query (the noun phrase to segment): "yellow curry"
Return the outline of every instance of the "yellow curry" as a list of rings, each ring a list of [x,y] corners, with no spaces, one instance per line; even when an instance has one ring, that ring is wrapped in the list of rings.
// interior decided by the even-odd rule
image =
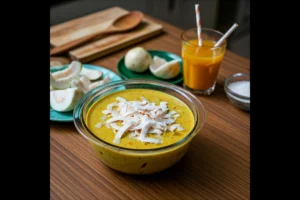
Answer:
[[[168,102],[168,108],[171,112],[173,110],[177,112],[180,116],[176,119],[176,123],[181,125],[185,129],[181,131],[173,131],[162,133],[163,143],[160,144],[146,143],[130,138],[128,133],[122,137],[118,146],[127,148],[138,149],[148,149],[157,148],[169,145],[175,143],[185,137],[189,133],[190,133],[194,126],[194,120],[193,115],[190,109],[180,100],[172,96],[165,93],[153,90],[145,89],[129,89],[114,93],[103,98],[91,106],[86,117],[87,125],[91,132],[92,132],[99,138],[109,143],[113,144],[113,140],[115,136],[114,131],[106,126],[101,126],[101,128],[97,128],[95,124],[99,123],[105,114],[102,113],[107,107],[110,103],[115,102],[117,97],[121,97],[129,101],[135,100],[139,100],[141,96],[145,98],[150,102],[157,104],[161,102]],[[149,134],[149,137],[154,137],[153,135]]]
[[[148,174],[158,172],[171,166],[181,159],[186,152],[190,143],[190,139],[181,142],[173,148],[169,148],[164,150],[155,150],[155,149],[173,144],[183,139],[191,132],[192,132],[195,125],[194,115],[186,104],[177,98],[166,93],[149,89],[127,89],[125,90],[119,91],[99,99],[88,109],[86,116],[86,125],[93,134],[100,139],[116,147],[121,147],[133,150],[127,150],[120,148],[114,148],[109,145],[98,145],[90,141],[90,143],[100,160],[110,167],[119,171],[131,174]],[[106,121],[110,119],[108,116],[103,113],[107,109],[108,105],[117,101],[116,98],[122,98],[128,101],[135,101],[141,99],[141,96],[149,101],[158,105],[162,102],[167,102],[168,112],[175,111],[179,114],[174,123],[179,124],[184,129],[182,130],[168,131],[161,133],[161,143],[157,144],[148,142],[144,142],[131,138],[129,133],[125,132],[120,139],[120,141],[117,145],[113,142],[116,135],[112,128],[103,125],[97,128],[97,124],[102,121]],[[148,133],[146,137],[155,138],[155,134]],[[144,150],[142,153],[135,150]]]

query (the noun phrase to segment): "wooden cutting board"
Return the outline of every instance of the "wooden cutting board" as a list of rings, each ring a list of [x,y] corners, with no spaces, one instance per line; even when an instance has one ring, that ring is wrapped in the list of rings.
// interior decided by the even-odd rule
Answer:
[[[149,38],[158,34],[162,31],[163,27],[162,25],[153,22],[145,17],[142,22],[142,23],[132,30],[127,32],[110,35],[100,38],[70,51],[69,50],[69,55],[73,60],[77,60],[81,62],[88,62],[92,60],[108,54],[126,47],[137,43],[141,41]],[[99,31],[106,29],[112,22],[116,18],[129,12],[129,11],[119,7],[113,7],[108,9],[104,10],[76,19],[69,21],[50,27],[50,44],[55,47],[93,33]]]
[[[50,67],[62,65],[69,64],[71,62],[70,59],[63,57],[50,57]]]

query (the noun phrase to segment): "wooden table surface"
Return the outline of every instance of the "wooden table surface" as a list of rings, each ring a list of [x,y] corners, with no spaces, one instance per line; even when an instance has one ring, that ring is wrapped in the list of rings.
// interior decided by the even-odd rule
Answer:
[[[87,142],[76,130],[73,123],[50,122],[50,199],[57,199],[134,199],[139,200],[150,199],[223,199],[234,200],[250,199],[250,114],[231,105],[225,94],[223,87],[225,78],[233,73],[242,72],[250,73],[250,61],[227,50],[226,54],[219,73],[215,92],[210,96],[198,96],[207,111],[207,120],[200,132],[194,139],[187,154],[174,166],[160,173],[152,175],[136,176],[123,174],[110,169],[98,160]],[[181,48],[180,35],[183,30],[148,16],[149,18],[164,25],[164,33],[137,45],[149,49],[155,49],[168,51],[181,56]],[[103,66],[117,73],[116,65],[119,59],[124,56],[132,46],[94,61],[90,64]]]

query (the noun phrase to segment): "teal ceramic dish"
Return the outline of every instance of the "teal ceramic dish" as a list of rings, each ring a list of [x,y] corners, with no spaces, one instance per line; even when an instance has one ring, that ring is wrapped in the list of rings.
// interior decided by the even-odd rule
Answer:
[[[148,50],[152,58],[156,55],[169,61],[176,59],[180,61],[180,73],[175,77],[171,79],[161,79],[157,77],[156,77],[151,73],[149,69],[142,73],[136,73],[131,71],[126,68],[125,61],[124,62],[125,57],[121,58],[118,63],[117,66],[118,73],[119,73],[121,77],[125,79],[138,78],[146,79],[151,80],[158,80],[167,82],[175,84],[178,84],[182,82],[183,81],[182,64],[182,58],[177,55],[169,52],[156,50]]]
[[[58,112],[54,110],[50,107],[50,119],[51,121],[66,122],[73,122],[73,111],[65,112]],[[82,64],[82,67],[89,69],[97,70],[102,72],[103,74],[101,79],[107,76],[109,76],[111,80],[111,82],[116,81],[122,80],[120,76],[119,76],[115,73],[103,67],[99,66],[92,65],[88,64]],[[64,66],[59,66],[51,67],[50,70],[51,73],[62,70],[68,67],[68,65],[62,65]]]

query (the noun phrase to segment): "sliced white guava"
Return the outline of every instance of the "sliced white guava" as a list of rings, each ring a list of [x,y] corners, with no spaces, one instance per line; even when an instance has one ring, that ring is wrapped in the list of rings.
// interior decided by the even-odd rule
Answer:
[[[82,91],[77,88],[67,88],[69,89],[60,90],[56,90],[50,91],[50,106],[55,110],[59,112],[65,112],[73,110],[75,106],[82,97],[84,94]]]
[[[74,77],[80,73],[82,69],[82,64],[80,62],[76,61],[72,61],[72,63],[68,66],[69,67],[65,69],[60,71],[54,72],[52,74],[54,79],[57,80],[62,78],[73,77]]]
[[[173,60],[168,62],[163,58],[157,57],[159,56],[154,56],[149,68],[152,74],[157,77],[163,79],[170,79],[176,77],[180,72],[180,65],[179,60]]]
[[[80,78],[79,77],[78,75],[77,75],[73,77],[74,76],[69,76],[65,78],[54,79],[52,74],[50,72],[50,84],[52,87],[52,89],[65,89],[71,87],[71,83],[73,79],[75,80]]]
[[[69,67],[63,70],[52,73],[50,73],[50,85],[55,89],[65,89],[70,87],[71,86],[71,82],[74,78],[75,79],[79,78],[79,75],[82,68],[82,64],[81,63],[77,61],[73,61],[69,66]]]
[[[100,79],[103,73],[100,71],[94,70],[92,69],[82,68],[81,72],[80,70],[80,75],[83,75],[87,77],[88,79],[94,81],[92,80],[96,80]]]
[[[71,87],[73,88],[77,88],[84,93],[86,93],[88,90],[84,85],[82,82],[83,81],[77,80],[72,80],[71,83]]]
[[[84,85],[86,88],[91,84],[91,82],[89,78],[87,76],[83,75],[80,77],[80,80]]]
[[[73,79],[71,82],[71,87],[78,88],[80,90],[84,93],[88,92],[89,90],[88,88],[91,83],[89,79],[84,75],[83,75],[78,79]]]
[[[89,85],[88,90],[91,90],[98,86],[102,85],[106,83],[110,82],[110,78],[107,76],[102,80],[94,82]]]

